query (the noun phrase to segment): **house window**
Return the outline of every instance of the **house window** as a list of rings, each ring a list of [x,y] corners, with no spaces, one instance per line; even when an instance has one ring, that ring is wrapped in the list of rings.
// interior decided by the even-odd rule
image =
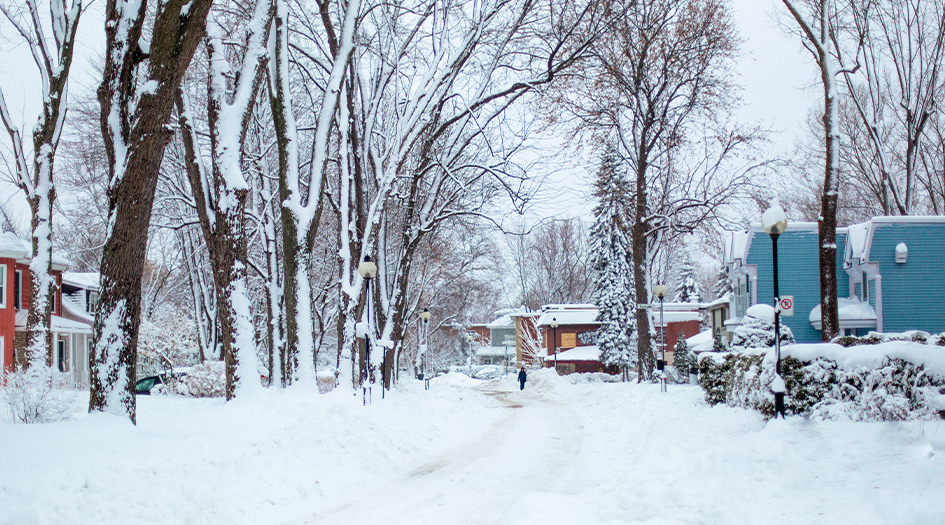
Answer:
[[[51,296],[51,313],[55,315],[58,315],[57,304],[58,290],[53,290],[53,292]]]
[[[7,308],[6,293],[7,267],[4,263],[4,265],[0,265],[0,308]]]
[[[14,286],[14,308],[18,310],[23,308],[22,303],[22,270],[15,270],[15,274],[13,286]]]
[[[868,303],[870,299],[869,292],[869,283],[867,273],[863,271],[862,278],[861,293],[861,297],[863,302]]]
[[[94,313],[96,309],[99,296],[98,292],[92,291],[90,289],[87,293],[87,313]]]
[[[57,364],[59,372],[65,372],[65,340],[57,340]]]

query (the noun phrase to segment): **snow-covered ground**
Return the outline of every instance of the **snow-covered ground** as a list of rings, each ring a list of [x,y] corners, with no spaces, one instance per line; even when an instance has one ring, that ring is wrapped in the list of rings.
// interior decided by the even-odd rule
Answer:
[[[435,379],[427,392],[420,382],[406,381],[395,393],[366,407],[347,390],[321,396],[305,391],[270,391],[257,400],[231,402],[160,396],[138,398],[138,427],[116,417],[98,414],[63,423],[38,425],[0,424],[0,524],[97,524],[174,523],[301,524],[305,523],[518,524],[592,523],[709,524],[945,524],[945,425],[942,421],[898,423],[825,422],[795,418],[765,422],[757,413],[723,406],[708,407],[698,387],[671,385],[664,395],[657,385],[599,383],[575,384],[544,371],[531,374],[523,393],[512,379],[480,382],[455,374]]]

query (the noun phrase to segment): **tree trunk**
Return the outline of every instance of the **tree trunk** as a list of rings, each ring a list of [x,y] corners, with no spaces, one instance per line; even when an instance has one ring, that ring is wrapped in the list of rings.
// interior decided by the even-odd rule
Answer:
[[[829,341],[839,334],[839,317],[836,261],[838,251],[836,241],[838,195],[838,172],[839,138],[836,134],[837,124],[837,101],[835,95],[828,92],[825,96],[825,114],[824,118],[826,145],[826,157],[825,180],[821,202],[821,214],[818,227],[819,233],[819,263],[820,273],[822,341]]]
[[[160,5],[155,17],[149,56],[139,46],[147,8],[146,2],[140,2],[137,12],[124,12],[130,5],[116,0],[108,0],[106,8],[106,57],[102,83],[97,91],[101,109],[101,124],[109,166],[110,182],[107,190],[109,228],[103,250],[100,296],[93,329],[94,346],[90,359],[90,410],[126,415],[134,422],[136,418],[135,392],[136,354],[141,303],[141,285],[147,245],[147,237],[156,185],[165,148],[174,134],[168,125],[178,88],[204,33],[211,0],[170,0]],[[145,75],[150,85],[136,97],[138,67],[146,59],[148,63]]]

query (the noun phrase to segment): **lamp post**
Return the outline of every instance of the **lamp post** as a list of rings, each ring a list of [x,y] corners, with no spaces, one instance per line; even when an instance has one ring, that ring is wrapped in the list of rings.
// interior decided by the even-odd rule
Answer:
[[[780,305],[778,277],[778,265],[777,242],[779,235],[785,231],[787,226],[787,216],[776,199],[762,216],[762,228],[772,238],[773,281],[775,341],[776,357],[776,377],[772,385],[772,390],[775,397],[775,419],[779,415],[784,419],[785,415],[784,398],[786,389],[781,372],[780,331]]]
[[[420,315],[422,321],[424,341],[423,348],[423,373],[425,390],[429,390],[429,383],[430,381],[428,368],[429,360],[429,349],[428,345],[429,339],[429,322],[431,318],[431,315],[427,307],[423,311]]]
[[[659,371],[660,375],[661,392],[667,392],[665,368],[665,338],[664,309],[663,305],[665,296],[668,294],[669,290],[665,285],[656,285],[653,292],[660,300],[660,331],[661,357],[657,362],[657,370]]]
[[[556,328],[558,327],[558,323],[555,317],[551,320],[550,325],[553,331],[553,338],[552,345],[554,353],[554,363],[556,374],[557,372],[557,345]]]
[[[373,381],[373,373],[371,367],[371,356],[370,358],[371,345],[369,340],[371,331],[371,324],[370,309],[371,295],[370,282],[375,276],[377,271],[377,267],[372,261],[369,255],[365,255],[363,260],[359,265],[357,270],[366,283],[366,316],[365,347],[365,368],[361,373],[362,395],[363,406],[367,404],[367,395],[370,385]],[[369,386],[365,389],[364,384],[365,380],[369,380]]]

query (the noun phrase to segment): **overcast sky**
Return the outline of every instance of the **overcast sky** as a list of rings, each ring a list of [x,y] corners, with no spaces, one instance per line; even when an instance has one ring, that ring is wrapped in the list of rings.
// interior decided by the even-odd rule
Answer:
[[[793,146],[801,129],[801,124],[811,107],[817,103],[821,95],[811,58],[798,42],[786,36],[773,20],[774,13],[786,11],[780,0],[730,0],[739,30],[744,41],[738,69],[744,104],[736,116],[743,122],[760,123],[771,130],[772,150],[779,153],[787,151]],[[24,131],[31,129],[39,110],[38,77],[27,47],[14,37],[10,24],[4,23],[0,27],[0,83],[11,111],[22,123]],[[563,217],[587,216],[594,204],[587,194],[589,179],[584,158],[561,159],[561,166],[551,177],[552,185],[547,193],[546,205],[536,207],[535,214]],[[94,89],[99,81],[94,64],[101,60],[104,48],[103,13],[104,1],[94,0],[80,22],[80,34],[70,90],[72,94]],[[22,193],[7,184],[0,184],[0,200],[12,202],[24,214],[23,221],[28,224],[27,208]],[[8,138],[5,133],[1,138],[3,151],[9,151]]]

